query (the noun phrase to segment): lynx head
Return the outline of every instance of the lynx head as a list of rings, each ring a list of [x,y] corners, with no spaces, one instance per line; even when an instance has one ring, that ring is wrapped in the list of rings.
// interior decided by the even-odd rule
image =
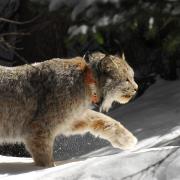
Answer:
[[[138,86],[134,80],[134,71],[126,61],[124,55],[121,57],[110,55],[106,55],[102,53],[99,52],[91,54],[89,58],[93,68],[94,65],[97,71],[98,71],[99,87],[99,93],[102,99],[103,99],[102,104],[100,110],[105,111],[107,112],[111,106],[114,100],[115,101],[124,104],[128,102],[136,93],[138,88]]]

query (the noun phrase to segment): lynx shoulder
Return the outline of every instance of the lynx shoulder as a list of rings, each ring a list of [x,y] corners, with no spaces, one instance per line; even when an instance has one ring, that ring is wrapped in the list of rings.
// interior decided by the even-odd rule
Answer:
[[[128,102],[135,94],[138,87],[134,80],[134,73],[132,69],[124,59],[126,58],[109,55],[105,55],[101,53],[95,53],[90,55],[88,64],[82,57],[78,57],[70,59],[61,59],[57,58],[38,63],[8,68],[0,66],[0,142],[23,142],[33,158],[36,164],[42,166],[53,166],[53,144],[55,137],[59,134],[81,134],[89,131],[92,133],[108,140],[115,146],[124,149],[130,148],[136,144],[137,140],[131,133],[118,122],[102,114],[89,109],[91,104],[100,104],[100,111],[108,111],[114,101],[124,104]]]

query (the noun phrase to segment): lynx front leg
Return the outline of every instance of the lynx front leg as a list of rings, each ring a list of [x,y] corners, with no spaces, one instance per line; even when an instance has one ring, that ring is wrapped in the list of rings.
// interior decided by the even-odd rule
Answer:
[[[101,113],[93,111],[94,110],[87,110],[84,114],[82,118],[78,120],[73,122],[71,129],[73,134],[79,134],[83,133],[88,132],[88,131],[97,136],[99,136],[105,139],[110,141],[113,146],[122,149],[129,149],[136,145],[137,141],[136,137],[122,125],[120,123],[113,119]]]

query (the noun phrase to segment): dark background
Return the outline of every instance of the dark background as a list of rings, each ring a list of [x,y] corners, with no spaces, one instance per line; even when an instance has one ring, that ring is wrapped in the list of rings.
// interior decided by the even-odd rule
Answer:
[[[12,66],[41,61],[56,57],[64,58],[78,56],[83,56],[86,52],[99,51],[110,54],[120,54],[125,53],[126,58],[130,65],[134,68],[136,80],[140,88],[137,97],[142,95],[149,86],[154,83],[157,76],[170,81],[179,79],[180,71],[180,4],[178,0],[90,0],[10,0],[0,0],[0,65],[7,66]],[[83,137],[76,136],[69,139],[61,136],[55,146],[55,153],[64,154],[60,152],[67,151],[70,155],[75,150],[67,147],[67,141],[74,145],[74,142],[79,155],[84,146],[87,151],[94,150],[90,147],[100,148],[108,143],[99,139],[92,138],[90,134]],[[0,147],[0,153],[8,155],[23,156],[28,155],[22,145],[5,145]],[[68,155],[63,157],[68,158]]]

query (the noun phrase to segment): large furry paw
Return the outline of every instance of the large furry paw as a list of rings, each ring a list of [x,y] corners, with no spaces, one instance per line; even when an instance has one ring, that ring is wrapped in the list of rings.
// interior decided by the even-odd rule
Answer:
[[[115,123],[117,124],[113,125],[112,129],[112,133],[109,140],[110,140],[111,143],[113,147],[118,148],[125,150],[133,148],[137,143],[138,141],[136,137],[130,132],[121,125],[120,123]]]
[[[54,167],[56,165],[54,164],[56,163],[52,162],[38,161],[36,161],[35,164],[37,166],[44,167],[48,167],[46,168],[50,167]]]

